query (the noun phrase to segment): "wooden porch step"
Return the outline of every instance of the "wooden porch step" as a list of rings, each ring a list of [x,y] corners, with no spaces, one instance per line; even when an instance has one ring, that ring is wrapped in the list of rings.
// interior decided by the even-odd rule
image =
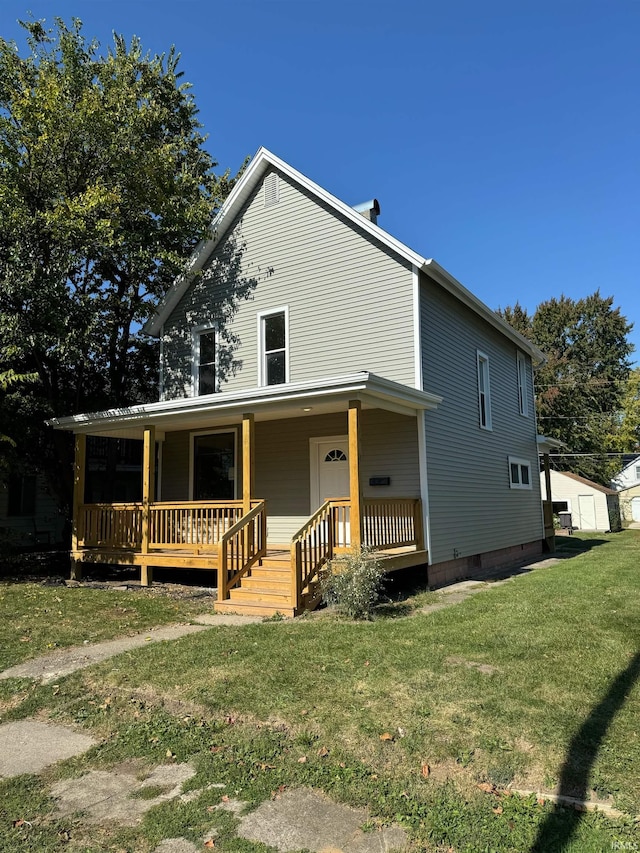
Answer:
[[[265,568],[270,570],[287,572],[291,571],[291,561],[290,559],[263,557],[260,565],[256,566],[255,568]]]
[[[275,592],[270,590],[258,589],[259,590],[240,588],[230,590],[228,600],[243,603],[248,603],[265,604],[277,606],[291,607],[291,599],[290,595],[284,592]]]
[[[267,605],[253,605],[241,604],[227,600],[223,602],[216,602],[213,609],[218,612],[241,615],[254,616],[259,616],[267,618],[278,614],[286,618],[293,618],[298,614],[290,607],[271,607]]]
[[[260,590],[285,594],[289,593],[291,589],[291,581],[290,574],[281,578],[273,577],[272,575],[256,576],[253,575],[243,578],[241,585],[243,589],[258,591]]]

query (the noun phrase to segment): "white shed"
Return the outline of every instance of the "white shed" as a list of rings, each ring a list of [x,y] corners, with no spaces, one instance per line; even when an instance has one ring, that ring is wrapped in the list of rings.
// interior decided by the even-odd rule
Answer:
[[[607,531],[620,529],[620,514],[618,492],[570,472],[560,472],[551,470],[551,479],[552,499],[555,511],[561,510],[566,503],[566,510],[572,514],[572,528],[587,531]],[[544,489],[544,474],[541,474],[541,484]]]

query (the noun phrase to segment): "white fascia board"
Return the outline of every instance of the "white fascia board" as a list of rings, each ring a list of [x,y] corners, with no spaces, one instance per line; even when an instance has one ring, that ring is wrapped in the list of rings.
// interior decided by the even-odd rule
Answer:
[[[511,339],[521,349],[529,354],[533,360],[539,363],[546,363],[546,356],[532,343],[517,331],[466,288],[433,259],[429,259],[422,267],[423,271],[473,311],[487,321],[499,331]]]
[[[256,388],[241,392],[206,395],[134,406],[116,410],[83,414],[48,420],[47,424],[57,429],[79,432],[89,432],[93,429],[146,423],[162,423],[163,418],[178,415],[188,416],[205,412],[218,413],[240,409],[266,409],[288,403],[303,402],[312,398],[319,399],[335,396],[369,397],[392,404],[398,404],[413,411],[435,408],[442,398],[382,378],[366,372],[303,383]]]

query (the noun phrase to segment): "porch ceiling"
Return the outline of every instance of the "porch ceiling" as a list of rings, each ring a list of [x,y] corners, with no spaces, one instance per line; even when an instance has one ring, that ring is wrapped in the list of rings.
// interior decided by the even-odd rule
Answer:
[[[312,416],[347,410],[348,400],[360,400],[363,409],[386,409],[414,417],[417,412],[436,408],[442,397],[391,381],[366,371],[312,382],[272,386],[240,392],[215,394],[160,402],[95,413],[88,413],[47,421],[54,428],[92,435],[138,438],[142,437],[145,426],[155,425],[157,438],[162,439],[163,432],[229,424],[240,421],[244,413],[253,413],[256,421],[263,421]]]

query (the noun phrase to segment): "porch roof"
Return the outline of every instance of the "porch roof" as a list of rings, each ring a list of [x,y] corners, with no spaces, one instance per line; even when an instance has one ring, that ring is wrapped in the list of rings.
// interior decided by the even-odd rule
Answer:
[[[249,389],[245,391],[220,393],[157,402],[104,411],[51,419],[47,423],[55,428],[76,433],[105,436],[141,438],[145,426],[155,425],[158,439],[167,431],[201,428],[218,424],[228,424],[241,419],[244,413],[253,413],[256,421],[313,416],[345,410],[349,400],[360,400],[363,409],[385,409],[412,416],[421,411],[435,409],[442,400],[440,396],[423,391],[363,371],[357,373],[319,380]]]

